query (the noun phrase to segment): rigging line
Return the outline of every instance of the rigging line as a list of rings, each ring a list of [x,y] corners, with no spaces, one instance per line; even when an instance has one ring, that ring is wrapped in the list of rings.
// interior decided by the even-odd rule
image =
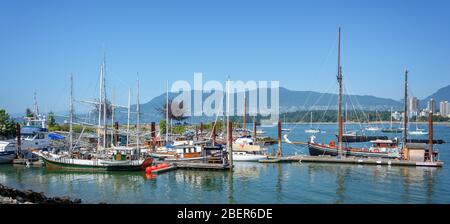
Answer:
[[[334,40],[333,40],[330,48],[329,48],[327,56],[325,58],[322,62],[320,66],[318,71],[316,72],[314,77],[318,76],[323,70],[325,66],[328,62],[332,52],[334,52],[337,46],[337,42]],[[312,94],[312,91],[310,91],[305,100],[303,106],[303,108],[306,108],[306,105],[310,98]],[[314,106],[317,104],[320,99],[320,98],[312,105]],[[297,124],[292,127],[291,130],[293,130],[296,128]],[[305,116],[301,118],[300,121],[302,121],[304,120]],[[331,88],[331,84],[327,89],[327,91]],[[309,113],[311,110],[311,106],[308,110]]]
[[[357,122],[360,127],[360,129],[363,129],[361,122],[361,121],[358,115],[357,108],[356,108],[351,96],[352,96],[346,86],[344,86],[345,91],[349,93],[348,96],[349,96],[348,99],[349,99],[352,106],[352,108],[355,114]],[[363,114],[365,113],[361,110]],[[355,97],[357,96],[352,95]],[[355,99],[356,101],[358,100],[356,99]]]
[[[364,117],[367,118],[368,123],[370,120],[369,121],[368,116],[364,111],[361,104],[360,105],[359,101],[354,93],[349,90],[350,89],[351,89],[350,86],[350,82],[347,81],[347,85],[349,88],[346,88],[345,86],[345,88],[349,95],[353,95],[355,98],[356,103],[359,108],[361,111]]]
[[[324,113],[323,113],[321,118],[319,119],[322,120],[323,120],[329,109],[334,98],[333,94],[330,94],[330,95],[327,107],[325,109]],[[334,89],[336,92],[337,88],[336,85]]]
[[[316,101],[312,106],[310,106],[309,110],[307,110],[307,113],[306,113],[301,117],[300,122],[304,122],[305,118],[310,114],[308,112],[311,112],[313,107],[315,107],[326,94],[330,94],[328,93],[327,93],[334,85],[334,83],[330,83],[325,92],[325,93],[320,94],[319,98]],[[299,124],[297,121],[293,127],[291,127],[291,133]],[[336,88],[337,87],[334,87],[334,91]],[[330,96],[332,95],[331,93]]]
[[[321,74],[325,66],[328,62],[332,52],[334,52],[336,48],[337,42],[334,40],[333,40],[330,48],[329,49],[327,56],[325,57],[325,61],[324,59],[319,67],[319,70],[317,71],[313,77],[317,77],[320,73]],[[306,108],[306,105],[310,98],[312,94],[312,91],[311,91],[306,98],[304,103],[303,108]],[[331,84],[327,89],[328,91],[330,87],[331,89]],[[313,105],[314,107],[315,105],[318,101]],[[309,110],[308,112],[310,112]]]

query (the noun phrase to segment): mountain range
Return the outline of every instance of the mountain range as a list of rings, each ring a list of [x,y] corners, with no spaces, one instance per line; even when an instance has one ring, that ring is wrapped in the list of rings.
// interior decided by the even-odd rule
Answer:
[[[290,112],[302,110],[332,110],[337,108],[337,94],[327,93],[323,93],[312,91],[295,91],[280,87],[279,90],[279,100],[280,112]],[[344,107],[347,106],[348,110],[388,110],[392,108],[400,111],[403,106],[403,101],[366,95],[345,95],[343,101]],[[143,122],[158,121],[165,116],[156,109],[164,106],[166,101],[166,94],[164,93],[141,105],[140,109],[142,113],[141,120]],[[126,121],[126,111],[123,110],[115,116],[121,121],[125,119]],[[172,99],[180,94],[177,93],[169,93],[169,99]],[[213,93],[203,93],[203,101]],[[255,90],[246,92],[248,105],[250,92]],[[191,102],[193,102],[194,91],[191,91]],[[268,94],[269,108],[270,106],[270,89]],[[136,111],[136,105],[132,105],[132,111]],[[202,118],[209,120],[214,118]],[[131,121],[135,121],[133,117]],[[235,103],[237,100],[235,97]]]
[[[335,110],[337,107],[337,94],[331,93],[323,93],[312,91],[301,91],[291,90],[281,87],[279,89],[279,104],[280,112],[290,112],[302,110]],[[356,110],[378,110],[380,111],[393,109],[401,111],[403,108],[403,101],[366,95],[344,95],[343,104],[349,111]],[[154,121],[157,122],[165,116],[156,109],[164,106],[166,101],[166,92],[160,95],[145,103],[141,104],[141,122],[146,123]],[[420,101],[421,108],[426,107],[428,100],[432,98],[436,101],[437,108],[440,101],[450,100],[450,85],[440,89],[428,97]],[[121,123],[125,123],[127,119],[126,109],[117,109],[115,117]],[[216,119],[214,117],[194,117],[188,122],[196,122],[200,120],[204,121]],[[168,99],[172,99],[180,94],[171,92]],[[203,101],[213,93],[202,93]],[[134,123],[136,117],[134,113],[130,120]],[[136,111],[136,105],[132,105],[131,111]],[[193,102],[194,91],[191,91],[191,101]],[[269,108],[270,106],[270,89],[268,94]],[[246,92],[248,104],[250,91]],[[237,101],[235,95],[235,102]],[[225,104],[225,97],[223,103]],[[13,116],[18,117],[24,116]]]

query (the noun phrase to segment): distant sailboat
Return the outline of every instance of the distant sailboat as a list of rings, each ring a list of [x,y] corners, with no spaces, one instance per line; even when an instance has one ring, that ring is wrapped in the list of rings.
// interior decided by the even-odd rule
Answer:
[[[314,134],[319,133],[322,131],[319,129],[313,128],[313,114],[311,110],[310,124],[310,128],[305,130],[305,133]]]
[[[384,133],[402,133],[403,131],[403,129],[401,128],[393,128],[393,115],[392,117],[393,112],[393,108],[391,108],[390,119],[390,127],[386,129],[387,128],[380,130]]]

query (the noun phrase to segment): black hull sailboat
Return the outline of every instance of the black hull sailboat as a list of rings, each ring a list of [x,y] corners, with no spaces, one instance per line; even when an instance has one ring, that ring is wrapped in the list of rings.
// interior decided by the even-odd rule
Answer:
[[[308,143],[309,152],[311,156],[321,156],[325,155],[332,156],[347,156],[370,157],[395,158],[400,158],[401,146],[395,141],[390,140],[385,136],[369,136],[359,135],[355,133],[344,133],[342,110],[343,88],[343,81],[342,68],[340,62],[340,53],[341,31],[339,27],[338,44],[338,65],[337,80],[339,85],[338,112],[338,144],[335,144],[333,140],[328,144],[319,144],[314,142],[315,136],[312,136]],[[343,145],[344,143],[355,142],[368,142],[369,140],[372,144],[372,146],[367,148],[353,148]]]

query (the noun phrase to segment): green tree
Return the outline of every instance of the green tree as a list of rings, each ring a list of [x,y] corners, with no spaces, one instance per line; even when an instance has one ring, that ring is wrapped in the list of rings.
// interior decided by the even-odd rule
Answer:
[[[164,120],[160,120],[159,125],[159,129],[161,134],[166,132],[166,121]]]
[[[49,112],[47,117],[48,119],[48,126],[50,127],[54,127],[56,124],[54,114],[53,112]]]
[[[31,118],[34,117],[34,113],[32,112],[30,108],[26,108],[26,116],[27,118]]]
[[[10,116],[5,110],[1,109],[0,110],[0,136],[7,137],[14,137],[16,133],[15,124],[15,123],[10,117]]]

